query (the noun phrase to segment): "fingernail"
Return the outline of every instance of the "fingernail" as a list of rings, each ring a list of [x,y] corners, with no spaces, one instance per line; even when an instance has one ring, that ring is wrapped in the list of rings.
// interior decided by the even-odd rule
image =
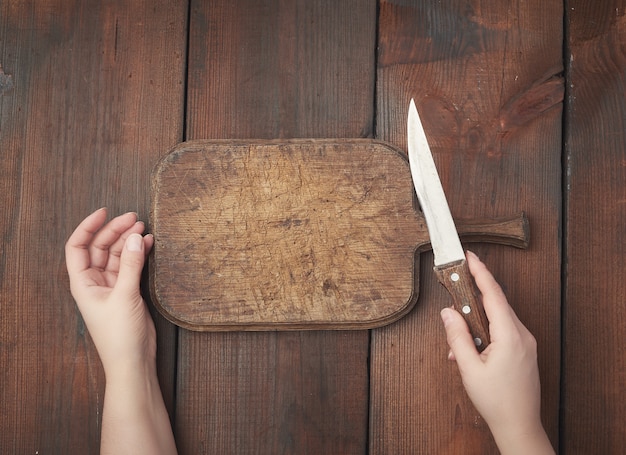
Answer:
[[[136,252],[142,250],[143,243],[143,239],[141,235],[137,234],[131,234],[128,238],[126,242],[127,250]]]
[[[454,354],[453,354],[452,350],[449,350],[448,354],[447,359],[451,361],[454,360],[455,360]]]
[[[473,252],[469,250],[467,250],[467,254],[475,259],[480,260],[478,256]]]
[[[451,319],[451,311],[453,311],[449,308],[444,308],[440,313],[444,326],[447,326],[449,323]]]

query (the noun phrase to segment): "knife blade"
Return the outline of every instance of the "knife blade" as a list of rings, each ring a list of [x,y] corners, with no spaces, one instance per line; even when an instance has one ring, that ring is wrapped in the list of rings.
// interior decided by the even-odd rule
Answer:
[[[409,163],[416,193],[426,222],[434,255],[434,270],[439,281],[451,294],[455,309],[464,316],[477,349],[482,352],[490,342],[487,317],[481,302],[477,295],[475,285],[467,264],[465,256],[445,195],[419,115],[413,99],[410,101],[407,129]]]

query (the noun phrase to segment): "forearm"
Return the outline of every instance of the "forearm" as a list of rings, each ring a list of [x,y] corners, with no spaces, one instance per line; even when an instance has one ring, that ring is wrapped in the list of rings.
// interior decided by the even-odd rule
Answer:
[[[539,421],[533,428],[525,429],[513,429],[509,430],[496,428],[492,429],[493,436],[500,451],[501,455],[525,455],[529,454],[540,455],[554,455],[555,452],[547,435]]]
[[[104,404],[101,443],[101,454],[133,454],[138,453],[165,454],[177,454],[168,414],[164,404],[156,373],[151,368],[146,371],[138,370],[107,376]]]

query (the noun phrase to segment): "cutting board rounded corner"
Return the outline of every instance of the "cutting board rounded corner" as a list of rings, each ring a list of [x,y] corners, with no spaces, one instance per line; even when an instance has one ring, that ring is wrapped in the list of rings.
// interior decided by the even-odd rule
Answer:
[[[160,314],[171,323],[181,328],[192,331],[199,332],[253,331],[287,331],[310,330],[365,330],[381,328],[394,323],[400,320],[414,309],[418,301],[419,295],[419,257],[421,248],[416,248],[413,276],[414,275],[414,286],[408,299],[402,304],[395,307],[389,313],[372,319],[362,318],[358,320],[334,321],[320,321],[312,322],[308,321],[281,323],[260,320],[254,323],[240,324],[234,321],[218,324],[208,324],[194,320],[183,312],[176,312],[171,305],[159,297],[160,292],[155,284],[153,267],[154,263],[151,252],[148,263],[149,269],[149,283],[150,301]]]
[[[292,331],[315,330],[366,330],[382,328],[397,322],[413,310],[418,300],[418,292],[413,292],[408,300],[403,305],[399,306],[392,312],[376,319],[347,320],[339,322],[335,321],[317,321],[313,322],[307,321],[283,323],[258,321],[254,323],[240,324],[236,322],[216,324],[208,324],[195,321],[191,318],[175,314],[166,304],[162,304],[157,292],[153,287],[152,277],[150,283],[150,298],[152,304],[163,317],[171,323],[183,329],[196,332],[261,331]]]

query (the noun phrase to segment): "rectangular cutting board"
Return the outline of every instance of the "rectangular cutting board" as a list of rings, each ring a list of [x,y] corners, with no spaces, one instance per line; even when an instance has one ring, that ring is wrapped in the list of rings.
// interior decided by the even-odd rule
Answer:
[[[150,285],[153,302],[164,316],[179,326],[194,330],[283,330],[369,328],[385,325],[400,318],[415,305],[418,287],[418,263],[415,254],[429,245],[428,232],[414,194],[408,162],[405,154],[387,143],[368,139],[334,140],[313,139],[284,141],[191,141],[180,144],[159,162],[153,171],[151,225],[155,240],[150,265]]]

